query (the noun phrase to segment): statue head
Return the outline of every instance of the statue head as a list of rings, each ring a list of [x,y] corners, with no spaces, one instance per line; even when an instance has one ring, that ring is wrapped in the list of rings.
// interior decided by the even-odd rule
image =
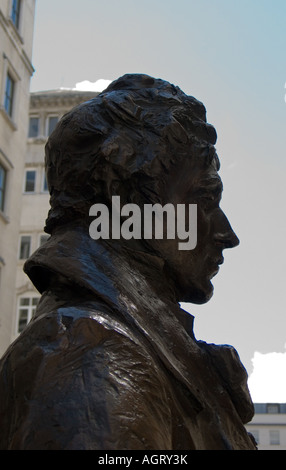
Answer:
[[[142,208],[146,204],[197,204],[197,246],[191,251],[179,251],[176,240],[141,240],[137,245],[138,249],[161,257],[164,261],[164,272],[174,287],[178,301],[201,303],[208,301],[213,291],[211,279],[218,271],[218,265],[223,262],[222,250],[238,245],[238,240],[219,205],[222,191],[222,183],[218,174],[219,162],[215,149],[216,133],[215,128],[206,122],[206,111],[203,104],[166,81],[139,74],[129,74],[117,79],[105,90],[93,99],[75,108],[63,117],[47,142],[45,160],[51,207],[46,224],[46,232],[53,234],[60,228],[78,225],[86,227],[90,224],[89,210],[92,205],[100,203],[110,207],[113,196],[120,196],[122,204],[134,203]]]

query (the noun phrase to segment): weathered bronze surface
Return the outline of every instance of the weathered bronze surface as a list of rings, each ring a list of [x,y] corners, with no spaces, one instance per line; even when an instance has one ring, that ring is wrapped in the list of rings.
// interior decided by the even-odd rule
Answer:
[[[46,168],[52,203],[45,229],[52,236],[27,262],[24,269],[42,295],[35,317],[5,353],[0,364],[0,449],[48,449],[122,450],[255,449],[255,445],[243,426],[253,417],[253,407],[247,386],[247,375],[234,348],[227,345],[220,346],[196,340],[193,331],[193,317],[179,307],[179,302],[206,303],[214,293],[211,281],[223,261],[222,250],[237,246],[238,240],[219,204],[222,186],[218,173],[219,163],[215,150],[216,132],[206,121],[206,112],[202,104],[167,82],[138,74],[122,76],[94,99],[77,107],[63,117],[46,145]],[[178,250],[178,239],[93,240],[89,235],[89,208],[96,203],[109,205],[113,195],[120,195],[122,204],[135,203],[142,208],[144,204],[197,204],[198,241],[195,250]]]

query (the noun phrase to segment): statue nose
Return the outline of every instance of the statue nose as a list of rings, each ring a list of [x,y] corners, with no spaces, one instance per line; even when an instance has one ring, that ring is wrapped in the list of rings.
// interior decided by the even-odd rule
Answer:
[[[220,215],[217,217],[215,225],[215,231],[214,235],[215,243],[220,245],[224,248],[233,248],[239,245],[239,240],[237,236],[233,230],[226,216],[223,211],[220,211]]]
[[[227,232],[223,233],[216,233],[214,239],[215,237],[215,242],[220,245],[224,248],[233,248],[239,245],[240,242],[238,238],[232,229],[230,228],[231,229]]]

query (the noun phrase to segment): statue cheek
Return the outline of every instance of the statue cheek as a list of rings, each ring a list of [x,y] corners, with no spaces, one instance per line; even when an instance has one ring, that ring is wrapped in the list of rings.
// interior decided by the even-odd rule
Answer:
[[[206,245],[211,238],[213,234],[213,214],[208,212],[198,204],[197,209],[197,242],[199,247],[202,247]]]

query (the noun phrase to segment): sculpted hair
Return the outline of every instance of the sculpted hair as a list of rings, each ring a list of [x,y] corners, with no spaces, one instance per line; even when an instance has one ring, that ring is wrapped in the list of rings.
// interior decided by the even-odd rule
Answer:
[[[155,202],[156,198],[156,186],[168,171],[170,166],[184,158],[196,158],[206,165],[214,162],[218,170],[219,165],[214,146],[216,139],[216,130],[206,122],[206,111],[203,104],[168,82],[145,75],[137,74],[126,75],[111,83],[109,87],[93,99],[74,108],[62,118],[46,144],[45,153],[45,160],[51,207],[46,224],[45,231],[51,234],[56,227],[78,220],[87,221],[90,205],[100,202],[110,205],[112,195],[120,195],[123,203]]]

